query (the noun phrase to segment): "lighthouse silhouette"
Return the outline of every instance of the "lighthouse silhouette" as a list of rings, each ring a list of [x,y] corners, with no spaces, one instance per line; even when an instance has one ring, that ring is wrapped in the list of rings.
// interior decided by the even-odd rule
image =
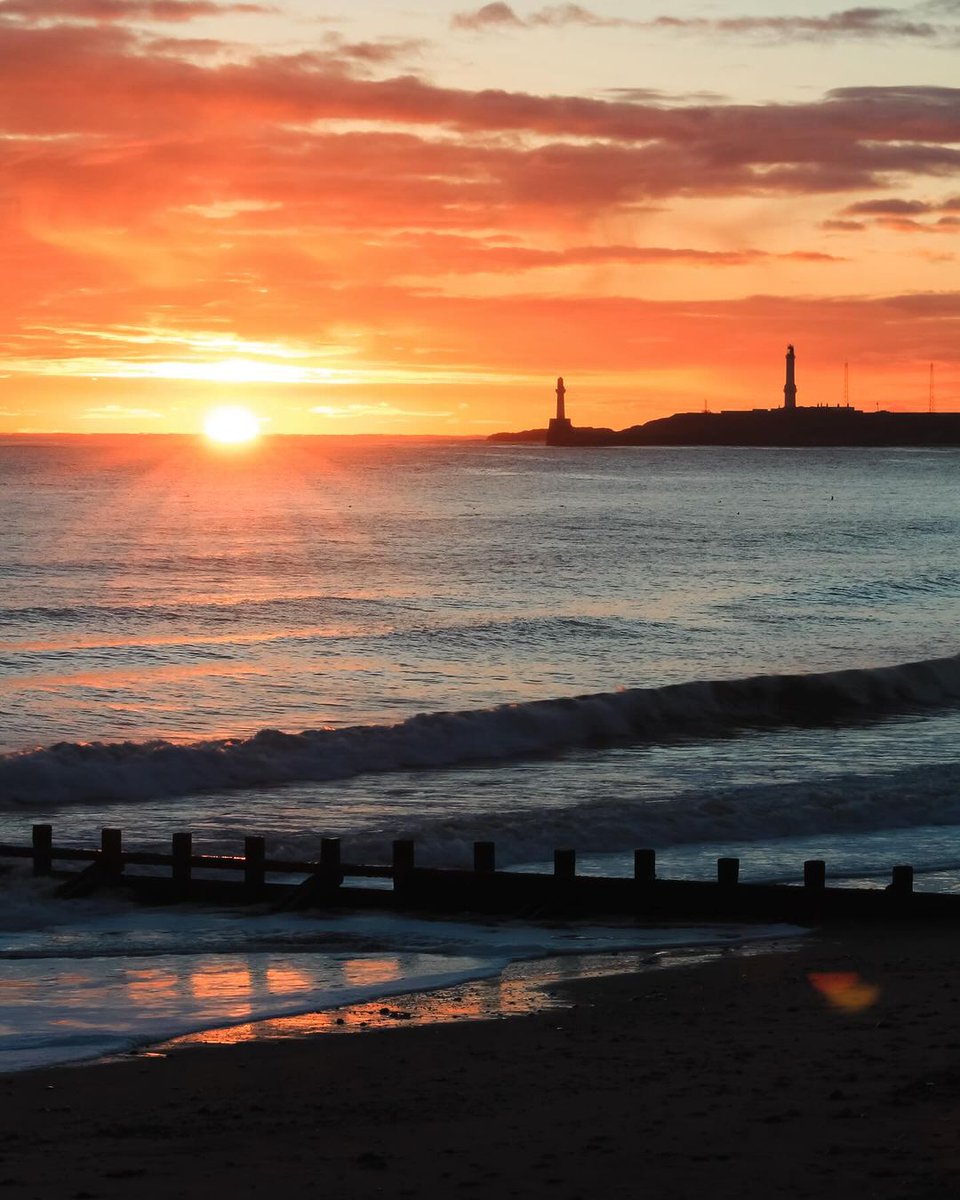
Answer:
[[[786,376],[784,388],[784,410],[792,410],[796,409],[796,401],[797,389],[795,379],[795,352],[793,344],[788,344],[786,358]]]
[[[556,416],[549,421],[547,437],[548,444],[557,444],[563,441],[570,433],[572,429],[571,421],[565,415],[565,398],[566,390],[563,378],[558,376],[556,387]]]

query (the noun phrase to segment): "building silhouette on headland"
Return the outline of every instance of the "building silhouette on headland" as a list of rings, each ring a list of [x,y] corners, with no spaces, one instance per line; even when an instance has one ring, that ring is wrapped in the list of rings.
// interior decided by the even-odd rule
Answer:
[[[620,430],[575,426],[567,414],[564,378],[556,379],[556,415],[550,419],[547,429],[491,435],[494,441],[540,442],[555,446],[657,445],[802,446],[960,446],[960,413],[861,411],[848,404],[805,406],[797,405],[796,354],[793,344],[787,346],[782,406],[775,408],[713,412],[679,413]]]

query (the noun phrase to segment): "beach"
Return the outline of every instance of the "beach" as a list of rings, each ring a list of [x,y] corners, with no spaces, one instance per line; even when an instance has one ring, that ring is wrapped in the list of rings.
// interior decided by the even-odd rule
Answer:
[[[955,452],[718,450],[572,451],[466,443],[266,443],[256,456],[213,460],[196,446],[148,438],[1,446],[11,517],[0,548],[4,576],[0,840],[27,845],[33,823],[51,823],[57,847],[100,845],[103,828],[120,829],[130,851],[167,852],[174,835],[190,831],[195,854],[234,856],[261,835],[269,858],[310,863],[337,837],[346,863],[390,863],[393,840],[415,841],[417,866],[469,868],[475,841],[495,842],[497,869],[551,872],[556,849],[575,850],[578,875],[630,876],[636,848],[654,848],[659,879],[715,879],[718,859],[739,858],[743,883],[801,883],[805,861],[823,860],[831,887],[886,887],[894,865],[912,865],[917,891],[956,891],[960,868],[960,675]],[[64,901],[44,879],[13,870],[2,876],[0,1024],[3,1194],[14,1198],[261,1196],[275,1190],[344,1196],[697,1196],[846,1196],[856,1187],[882,1199],[951,1194],[956,945],[946,930],[844,928],[745,951],[739,930],[703,927],[683,965],[663,967],[671,940],[638,925],[546,924],[524,908],[509,919],[440,921],[387,913],[229,911],[191,905],[137,906],[114,894]],[[610,954],[610,976],[550,984],[559,1008],[515,981],[546,957]],[[310,1011],[285,1040],[261,1040],[246,1024]],[[98,1065],[56,1066],[106,1054],[122,1056]]]
[[[455,1195],[585,1198],[597,1195],[842,1197],[865,1188],[878,1199],[952,1195],[958,1174],[957,1122],[960,1117],[960,947],[953,929],[894,926],[832,929],[800,939],[787,951],[726,952],[708,963],[563,983],[558,998],[568,1006],[508,1019],[409,1024],[402,1020],[358,1034],[184,1048],[90,1065],[26,1072],[0,1078],[3,1138],[0,1184],[8,1197],[262,1196],[274,1189],[309,1195],[441,1197]]]

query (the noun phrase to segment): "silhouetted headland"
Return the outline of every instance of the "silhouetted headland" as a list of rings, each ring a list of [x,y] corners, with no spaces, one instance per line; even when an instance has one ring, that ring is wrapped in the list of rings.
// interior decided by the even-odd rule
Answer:
[[[557,409],[547,428],[491,435],[490,441],[546,444],[556,446],[702,445],[731,446],[894,446],[917,447],[960,446],[960,413],[865,412],[848,405],[803,407],[796,404],[795,353],[793,345],[787,347],[784,404],[779,408],[679,413],[620,430],[574,426],[566,413],[564,380],[557,379]]]

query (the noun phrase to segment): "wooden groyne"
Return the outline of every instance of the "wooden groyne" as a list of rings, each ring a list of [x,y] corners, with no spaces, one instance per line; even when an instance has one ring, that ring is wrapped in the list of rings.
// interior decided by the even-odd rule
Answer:
[[[175,833],[169,852],[128,850],[121,829],[103,828],[99,847],[56,846],[51,824],[33,825],[30,846],[0,844],[0,860],[29,860],[35,877],[49,877],[63,898],[83,897],[105,888],[122,889],[137,900],[158,904],[188,901],[264,905],[280,910],[369,908],[413,912],[501,914],[527,917],[615,915],[654,920],[695,919],[780,921],[816,923],[839,919],[960,919],[960,894],[915,891],[913,867],[895,866],[887,888],[831,887],[824,860],[805,861],[802,884],[742,883],[739,858],[720,858],[715,879],[690,881],[660,878],[653,849],[635,850],[633,877],[597,877],[577,874],[575,850],[557,849],[550,874],[497,870],[494,842],[474,842],[472,864],[459,868],[417,867],[414,841],[395,840],[388,864],[360,864],[343,860],[340,838],[322,838],[319,858],[310,861],[269,858],[264,837],[245,837],[242,855],[194,854],[191,833]]]

